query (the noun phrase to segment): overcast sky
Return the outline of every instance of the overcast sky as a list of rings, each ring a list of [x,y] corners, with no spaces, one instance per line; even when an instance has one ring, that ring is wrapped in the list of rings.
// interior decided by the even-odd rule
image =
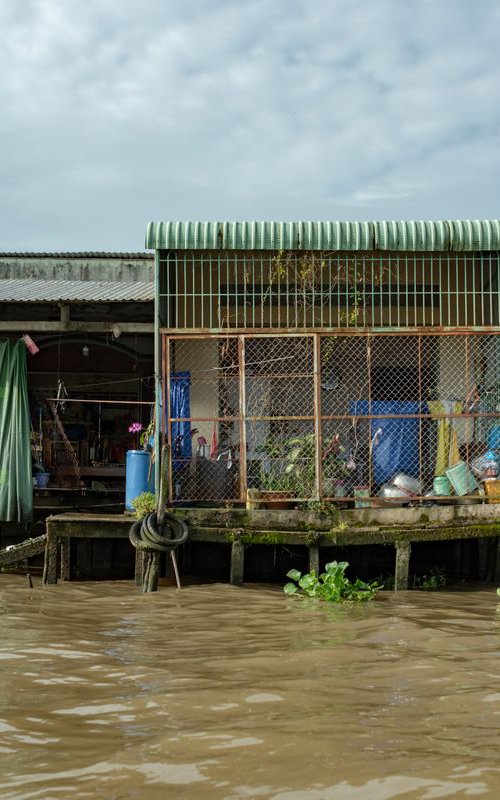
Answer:
[[[148,220],[246,220],[499,218],[500,138],[500,2],[494,0],[146,0],[3,0],[0,4],[1,199],[0,212],[0,250],[142,250]]]

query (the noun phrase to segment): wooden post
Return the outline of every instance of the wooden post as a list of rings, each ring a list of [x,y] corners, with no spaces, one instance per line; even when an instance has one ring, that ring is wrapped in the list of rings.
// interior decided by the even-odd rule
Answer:
[[[243,584],[244,570],[244,544],[239,540],[235,540],[232,542],[231,555],[230,582],[231,585],[240,586]]]
[[[319,544],[314,544],[309,546],[309,570],[312,571],[314,570],[317,577],[319,574],[320,565],[319,552]]]
[[[144,551],[138,548],[135,551],[135,570],[134,579],[137,586],[142,586],[143,582],[144,574]]]
[[[408,589],[409,579],[409,566],[411,551],[411,543],[408,541],[397,541],[396,546],[395,584],[395,591]]]
[[[58,545],[58,536],[48,531],[45,553],[43,580],[44,584],[52,585],[57,584],[57,567]]]
[[[61,559],[60,570],[61,581],[71,581],[71,541],[69,537],[60,538],[60,555]]]

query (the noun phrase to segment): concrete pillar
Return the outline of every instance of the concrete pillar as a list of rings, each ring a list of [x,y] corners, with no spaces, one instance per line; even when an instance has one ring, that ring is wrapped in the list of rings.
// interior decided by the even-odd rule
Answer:
[[[409,566],[411,551],[411,543],[408,541],[397,541],[396,546],[395,584],[395,591],[408,589],[409,581]]]
[[[231,552],[230,585],[240,586],[243,584],[244,570],[244,544],[238,540],[232,542]]]

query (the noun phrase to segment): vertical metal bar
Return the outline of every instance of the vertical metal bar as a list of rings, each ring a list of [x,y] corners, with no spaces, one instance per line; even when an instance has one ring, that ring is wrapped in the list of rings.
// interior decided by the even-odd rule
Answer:
[[[319,324],[321,328],[323,328],[324,294],[324,271],[325,265],[324,252],[321,250],[319,254],[320,264],[319,296],[320,310],[320,315]]]
[[[161,460],[161,442],[159,434],[161,427],[161,391],[162,379],[161,346],[160,327],[161,323],[160,314],[160,289],[161,285],[160,276],[160,262],[159,251],[155,249],[154,266],[154,363],[155,387],[155,432],[156,432],[154,444],[155,470],[155,478],[154,482],[157,501],[159,504],[160,488]]]
[[[448,314],[447,318],[446,325],[451,325],[451,285],[450,262],[450,255],[448,252],[447,257],[447,310]]]
[[[379,325],[384,325],[383,318],[383,256],[381,251],[379,257],[379,310],[380,318]]]
[[[188,327],[187,322],[187,257],[186,252],[184,252],[183,263],[183,293],[184,309],[183,316],[182,327],[186,328]]]
[[[371,254],[370,259],[370,274],[371,296],[371,317],[370,324],[372,328],[374,326],[375,314],[374,305],[375,287],[375,283],[374,266],[375,268],[374,256],[375,255]]]
[[[484,265],[483,254],[481,251],[480,256],[480,284],[481,306],[481,314],[480,325],[486,325],[485,312],[485,290],[484,269]]]
[[[327,285],[328,289],[328,318],[329,322],[328,323],[330,329],[332,326],[332,289],[331,291],[332,283],[332,260],[331,255],[328,259],[328,281]]]
[[[239,382],[239,432],[240,436],[239,461],[240,497],[241,501],[246,501],[247,495],[247,448],[246,425],[246,382],[245,377],[246,373],[245,366],[245,336],[241,335],[238,338],[238,360]]]
[[[471,254],[472,283],[473,308],[473,326],[476,326],[476,300],[477,302],[476,293],[476,264],[474,254]]]
[[[414,316],[413,323],[415,327],[418,325],[417,302],[417,274],[416,253],[414,253],[413,260],[413,318]]]
[[[341,322],[342,317],[341,306],[340,281],[341,283],[340,255],[336,255],[336,267],[337,275],[336,273],[337,287],[337,327],[342,327]]]
[[[350,286],[349,283],[349,257],[347,253],[344,257],[345,284],[345,291],[346,325],[348,327],[350,327],[350,320],[349,297]]]
[[[368,397],[368,415],[370,416],[370,420],[368,423],[368,438],[369,444],[368,451],[369,455],[368,460],[368,477],[369,497],[372,493],[372,432],[373,432],[371,419],[372,413],[372,402],[371,379],[371,337],[369,334],[366,339],[367,357],[367,375]]]
[[[404,325],[409,326],[409,297],[408,274],[408,256],[406,253],[405,258],[405,316]]]
[[[229,253],[226,253],[226,306],[225,325],[226,329],[230,327],[230,276],[229,257]]]
[[[401,325],[400,313],[401,311],[401,304],[400,281],[400,259],[399,254],[396,256],[397,264],[396,268],[397,270],[397,290],[396,288],[397,294],[397,326],[400,327]]]
[[[200,309],[199,313],[200,323],[200,327],[204,329],[204,285],[205,279],[204,272],[205,266],[204,262],[203,251],[200,256],[199,270],[199,274],[200,288],[198,297],[197,301]]]
[[[263,256],[261,251],[260,256],[260,262],[261,284],[261,305],[260,324],[260,328],[264,328],[264,271]]]
[[[388,256],[388,323],[389,327],[392,327],[392,274],[392,269],[391,254],[389,251]]]
[[[279,329],[281,326],[281,273],[276,276],[277,280],[277,305],[278,303],[277,312],[277,325]],[[274,327],[273,310],[271,306],[271,312],[270,323],[272,327]]]
[[[466,396],[469,400],[469,394],[471,390],[470,385],[470,364],[469,341],[469,336],[465,336],[465,366],[466,388]],[[470,419],[467,415],[466,422],[466,463],[469,463],[469,427]],[[468,410],[466,407],[466,413]]]
[[[196,260],[194,252],[191,252],[191,282],[192,280],[191,289],[190,305],[191,307],[191,327],[196,328],[195,320],[196,308]],[[186,323],[186,327],[190,327]]]
[[[459,327],[462,323],[460,316],[460,306],[459,283],[458,260],[458,254],[455,254],[455,303],[456,307],[455,311],[456,317],[453,323],[449,323]]]
[[[488,287],[490,291],[490,317],[488,321],[488,325],[494,325],[493,316],[493,272],[491,266],[491,249],[489,255],[489,285]],[[497,267],[498,265],[498,254],[497,256]],[[500,303],[500,297],[499,300]]]
[[[209,328],[212,329],[213,327],[213,303],[214,299],[213,294],[213,278],[212,271],[213,269],[212,256],[210,253],[209,258]]]
[[[294,258],[294,269],[295,291],[295,327],[298,327],[299,323],[298,314],[299,314],[298,310],[299,306],[298,297],[299,290],[298,271],[298,266],[297,257],[295,253]]]
[[[367,305],[366,298],[366,257],[363,253],[362,262],[362,275],[363,297],[363,317],[362,319],[364,328],[366,325],[366,309]]]
[[[315,499],[319,501],[322,496],[323,481],[322,480],[322,426],[321,413],[321,337],[316,333],[313,338],[314,356],[313,378],[314,384],[314,415],[315,437]]]
[[[165,358],[165,372],[166,394],[166,404],[164,407],[166,417],[168,453],[168,463],[167,467],[168,479],[168,498],[170,504],[173,500],[173,466],[172,443],[171,416],[171,375],[172,371],[171,356],[171,349],[174,345],[173,341],[170,337],[166,337]]]
[[[429,257],[430,259],[430,304],[431,310],[430,315],[431,319],[430,320],[431,326],[434,326],[434,263],[433,254],[431,253]],[[424,305],[424,318],[423,323],[424,325],[428,324],[425,304]],[[441,261],[441,254],[439,254],[439,265]],[[425,273],[424,275],[424,286],[425,284]],[[439,307],[441,309],[441,303]]]
[[[245,252],[242,257],[243,275],[243,284],[244,288],[243,297],[243,324],[244,328],[247,328],[247,289],[248,275],[247,271],[248,267],[248,261]],[[236,269],[239,270],[239,268]]]
[[[422,493],[423,491],[423,443],[422,420],[422,344],[422,338],[419,334],[417,338],[418,354],[418,388],[419,410],[419,479],[422,485]]]
[[[497,251],[496,258],[496,264],[497,268],[496,271],[495,292],[497,299],[497,319],[495,320],[495,324],[498,325],[500,324],[500,263],[499,254]]]
[[[289,317],[290,307],[290,295],[289,272],[289,263],[287,260],[285,269],[286,273],[286,324],[287,330],[290,326],[290,321]]]
[[[256,292],[255,269],[255,256],[253,252],[252,253],[252,312],[252,328],[255,328],[256,324],[255,321],[256,309],[255,307],[256,297],[255,290]]]
[[[222,328],[222,295],[221,272],[221,251],[217,255],[217,317],[218,315],[217,323],[218,329]]]

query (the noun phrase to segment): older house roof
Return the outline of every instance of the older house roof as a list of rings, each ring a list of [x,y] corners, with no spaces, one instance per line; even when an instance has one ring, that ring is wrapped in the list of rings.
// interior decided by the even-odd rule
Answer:
[[[154,286],[152,282],[107,282],[89,281],[18,279],[0,279],[0,302],[31,303],[72,302],[88,303],[111,302],[148,302],[154,300]]]

